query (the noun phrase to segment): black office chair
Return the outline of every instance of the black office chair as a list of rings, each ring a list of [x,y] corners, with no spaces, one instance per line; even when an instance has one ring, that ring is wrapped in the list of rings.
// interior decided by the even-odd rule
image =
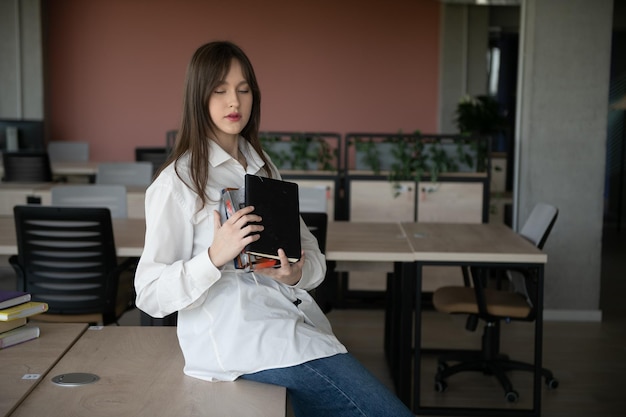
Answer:
[[[109,208],[65,207],[30,205],[14,207],[14,213],[18,250],[18,254],[10,257],[9,262],[17,273],[18,289],[30,293],[33,300],[48,303],[49,311],[38,316],[36,321],[69,322],[80,322],[105,325],[117,323],[122,314],[134,307],[133,267],[136,261],[131,258],[118,263],[113,233],[111,216]]]
[[[4,176],[3,181],[8,182],[52,182],[52,172],[48,153],[43,151],[21,151],[19,152],[5,152],[2,154],[4,170]]]
[[[145,161],[153,163],[153,176],[166,161],[169,155],[169,153],[166,147],[136,147],[135,150],[135,161]]]
[[[328,217],[327,213],[317,212],[301,212],[300,215],[310,231],[316,237],[321,252],[325,254],[328,223]],[[334,284],[330,272],[332,268],[328,267],[325,279],[319,286],[312,291],[312,295],[324,313],[328,313],[332,309],[333,291]]]
[[[478,318],[485,322],[481,350],[473,351],[460,351],[440,356],[438,360],[438,371],[435,377],[435,389],[439,392],[444,392],[447,388],[447,378],[457,373],[467,371],[479,371],[496,377],[505,391],[505,399],[510,402],[517,402],[519,395],[514,389],[505,372],[519,370],[534,372],[534,364],[512,360],[506,355],[500,353],[500,324],[502,320],[535,321],[536,315],[535,288],[537,281],[531,270],[506,270],[506,288],[496,280],[496,288],[488,287],[489,270],[470,268],[473,286],[448,286],[437,289],[433,295],[433,303],[437,311],[453,314],[469,314],[467,330],[475,330]],[[558,215],[558,208],[540,202],[535,207],[519,233],[539,248],[542,249]],[[557,388],[558,382],[550,370],[543,368],[542,373],[548,388]],[[458,362],[452,366],[449,362]]]

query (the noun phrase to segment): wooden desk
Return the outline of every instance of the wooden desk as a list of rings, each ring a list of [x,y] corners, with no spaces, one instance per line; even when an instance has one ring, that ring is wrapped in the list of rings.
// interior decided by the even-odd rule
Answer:
[[[27,204],[30,197],[38,204],[47,205],[51,205],[51,187],[58,186],[87,185],[87,184],[60,183],[56,182],[36,183],[8,183],[4,182],[0,184],[0,216],[13,216],[13,206]],[[145,218],[145,186],[126,186],[127,202],[128,218]]]
[[[506,415],[507,411],[518,416],[525,411],[527,415],[539,416],[541,395],[541,375],[543,287],[543,278],[544,266],[547,261],[547,255],[509,228],[500,224],[472,224],[402,223],[401,225],[413,250],[415,263],[414,276],[409,273],[403,275],[399,284],[393,290],[395,300],[400,300],[401,310],[398,314],[402,318],[392,330],[391,335],[399,337],[399,345],[393,349],[393,354],[398,356],[398,365],[391,371],[397,375],[399,396],[407,403],[413,397],[413,411],[418,414],[433,415],[454,415],[473,416],[493,415],[494,410],[474,409],[443,409],[436,407],[424,407],[420,405],[421,335],[421,298],[422,268],[427,265],[465,265],[483,267],[530,267],[536,269],[538,278],[537,293],[537,314],[535,323],[533,406],[532,410],[498,410],[499,415]],[[414,345],[415,355],[412,373],[409,366]],[[406,320],[414,313],[414,320]],[[414,376],[411,385],[411,372]],[[414,329],[410,326],[414,321]]]
[[[145,219],[112,219],[116,246],[117,255],[121,257],[140,257],[143,250],[145,232]],[[14,219],[12,216],[0,216],[0,255],[10,255],[17,254],[17,246]]]
[[[90,161],[74,162],[67,161],[63,162],[51,162],[51,171],[54,176],[86,176],[88,177],[96,175],[99,162]],[[0,162],[0,177],[2,177],[4,173],[4,169],[1,160]]]
[[[134,218],[145,219],[145,196],[146,186],[141,186],[127,185],[126,188],[128,218]],[[74,184],[68,183],[45,183],[34,189],[31,196],[39,199],[42,205],[51,205],[52,201],[51,196],[51,188],[55,186],[71,186]],[[77,184],[81,186],[86,184]]]
[[[39,338],[0,350],[0,416],[8,416],[27,396],[37,384],[48,377],[48,372],[83,333],[87,329],[87,324],[41,323],[37,323],[41,331]]]
[[[27,204],[28,198],[35,196],[36,190],[54,183],[22,183],[0,182],[0,216],[13,216],[13,207],[16,205],[20,205]]]
[[[330,261],[388,262],[411,262],[414,258],[412,249],[408,243],[404,232],[398,223],[379,223],[337,221],[328,223],[326,250],[326,258]]]
[[[53,175],[58,176],[96,176],[99,162],[89,161],[73,161],[75,162],[67,161],[62,162],[51,162],[51,168]]]
[[[126,416],[140,417],[167,416],[203,417],[210,416],[237,416],[284,417],[286,410],[286,390],[282,387],[249,381],[223,382],[208,382],[183,375],[183,358],[176,335],[176,329],[171,327],[121,327],[109,326],[97,330],[89,329],[55,366],[46,377],[18,407],[11,417],[30,417],[39,415],[48,417],[87,416],[93,417]],[[83,372],[97,374],[101,379],[91,384],[79,386],[59,386],[50,381],[56,375],[75,372]]]
[[[414,404],[413,409],[418,413],[441,413],[420,405],[419,385],[420,365],[420,349],[416,349],[415,362],[412,358],[412,346],[421,346],[421,315],[413,312],[421,310],[422,269],[426,265],[523,266],[537,268],[539,280],[537,299],[539,305],[543,305],[543,269],[548,257],[505,225],[495,224],[375,223],[331,222],[328,227],[326,256],[329,261],[394,262],[394,280],[388,281],[394,285],[389,290],[397,295],[387,316],[385,329],[386,349],[398,395],[407,404]],[[141,256],[146,224],[140,219],[114,220],[114,231],[118,256]],[[0,217],[0,254],[17,254],[13,217]],[[540,307],[535,324],[535,366],[541,368],[542,312]],[[541,382],[536,372],[534,390],[534,410],[540,410],[540,394]],[[415,366],[412,373],[410,365],[413,361]],[[387,350],[387,344],[394,341]],[[417,377],[412,380],[411,373]]]

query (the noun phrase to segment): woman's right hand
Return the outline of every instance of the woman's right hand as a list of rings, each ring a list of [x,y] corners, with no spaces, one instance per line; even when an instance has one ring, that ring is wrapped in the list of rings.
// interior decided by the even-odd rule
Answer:
[[[260,216],[253,214],[254,206],[248,206],[236,211],[223,225],[221,222],[219,211],[214,210],[214,232],[213,241],[208,250],[208,255],[214,265],[219,268],[231,261],[249,244],[261,238],[259,234],[264,228],[261,224],[250,224],[261,222],[262,218]]]

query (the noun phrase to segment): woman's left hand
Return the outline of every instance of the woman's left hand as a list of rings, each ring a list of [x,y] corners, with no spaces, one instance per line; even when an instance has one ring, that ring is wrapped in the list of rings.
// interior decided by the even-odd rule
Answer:
[[[290,263],[283,249],[278,249],[278,255],[280,259],[280,267],[264,268],[256,270],[255,272],[269,277],[284,284],[293,286],[298,283],[301,278],[305,257],[304,251],[301,252],[301,256],[298,262],[294,263]]]

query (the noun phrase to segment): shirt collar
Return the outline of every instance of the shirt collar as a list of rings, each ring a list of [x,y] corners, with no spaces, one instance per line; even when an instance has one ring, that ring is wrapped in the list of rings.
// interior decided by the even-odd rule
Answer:
[[[250,172],[257,173],[265,164],[259,155],[244,137],[239,136],[238,142],[238,146],[240,150],[246,158],[248,167],[246,171]],[[209,162],[212,167],[218,166],[228,161],[234,159],[213,140],[209,140]]]

